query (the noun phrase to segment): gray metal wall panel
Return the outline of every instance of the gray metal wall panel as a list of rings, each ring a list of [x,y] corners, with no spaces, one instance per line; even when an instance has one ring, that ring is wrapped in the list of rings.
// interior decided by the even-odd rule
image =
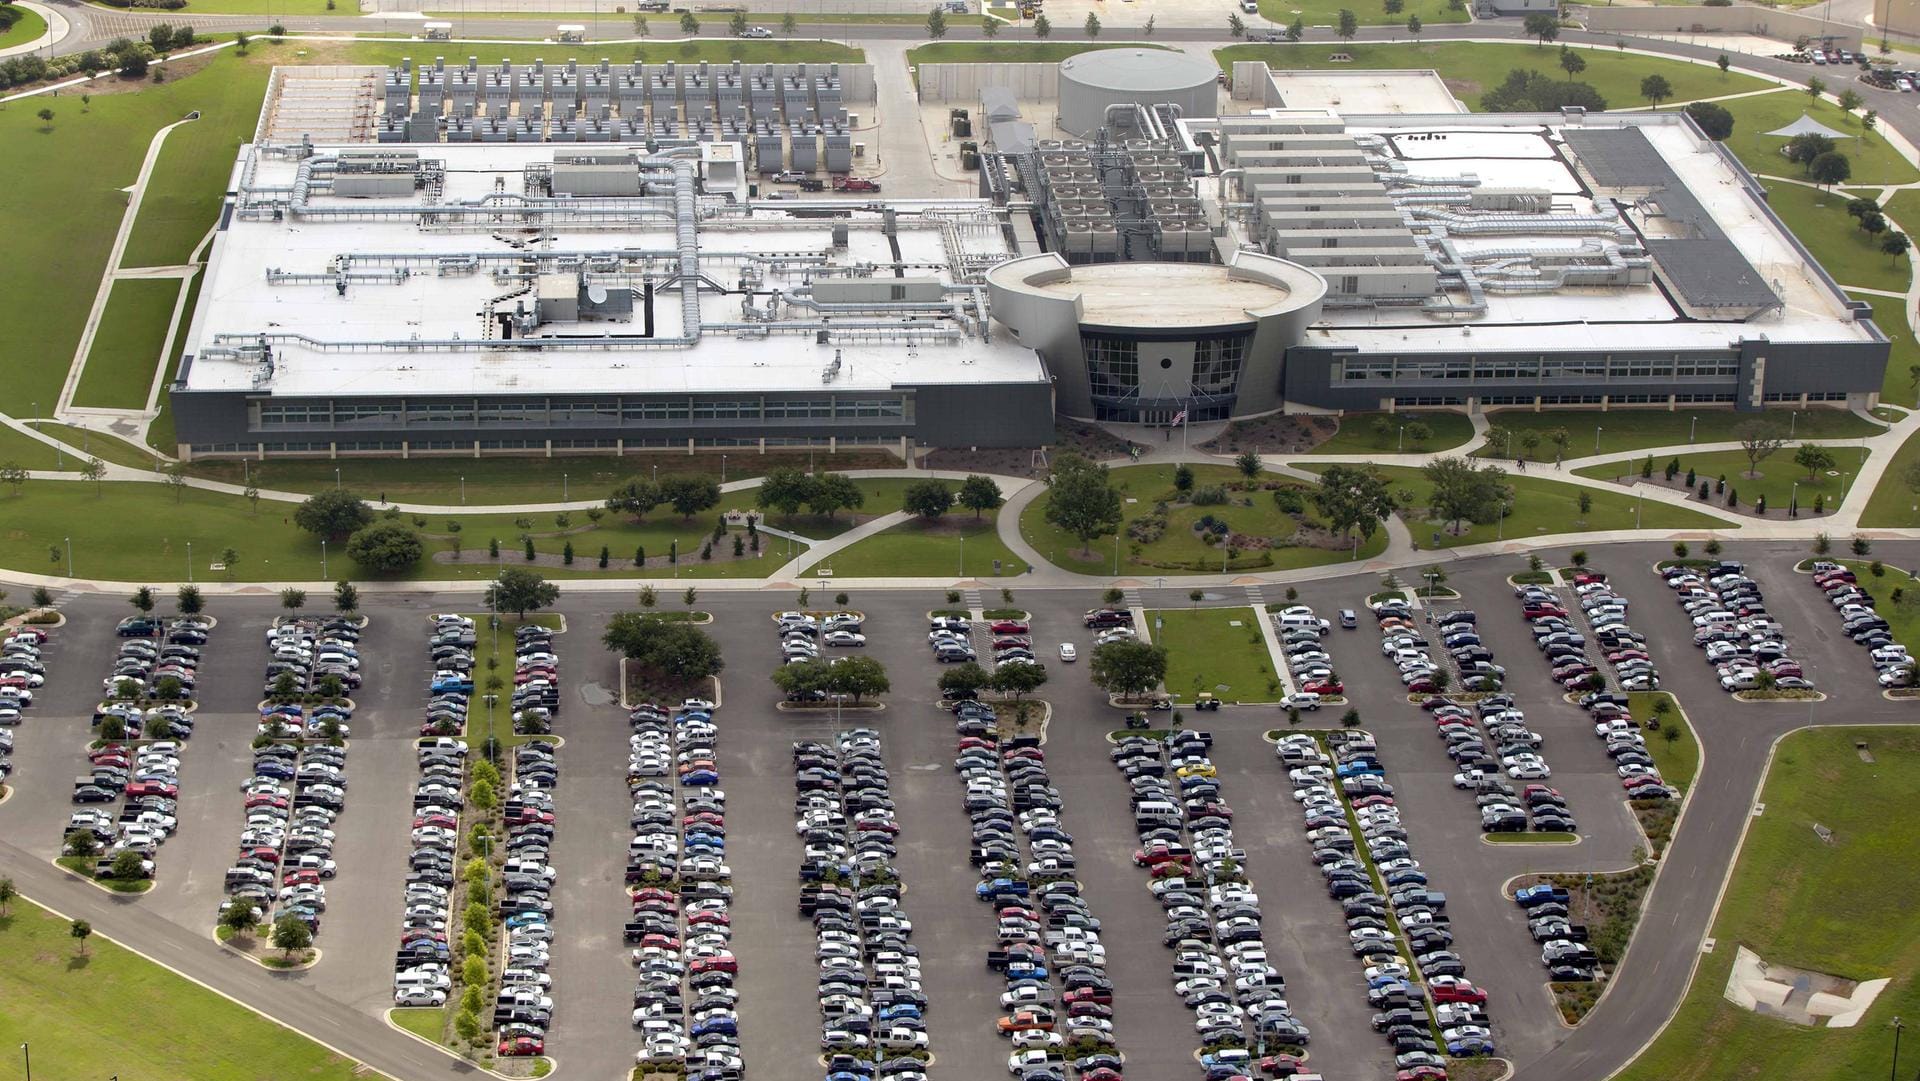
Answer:
[[[1054,427],[1052,385],[1038,382],[1029,384],[1009,385],[954,384],[913,386],[918,425],[914,438],[922,446],[957,448],[972,447],[1036,447],[1052,443]]]

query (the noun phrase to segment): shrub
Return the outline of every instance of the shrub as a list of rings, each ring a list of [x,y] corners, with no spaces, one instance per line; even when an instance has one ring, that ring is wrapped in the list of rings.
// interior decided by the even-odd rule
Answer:
[[[1222,505],[1228,502],[1228,494],[1224,486],[1217,485],[1196,488],[1191,494],[1190,501],[1194,506],[1207,506]]]

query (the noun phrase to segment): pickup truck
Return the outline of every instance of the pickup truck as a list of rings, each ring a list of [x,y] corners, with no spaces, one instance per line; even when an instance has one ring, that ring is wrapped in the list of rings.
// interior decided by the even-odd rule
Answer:
[[[1568,891],[1545,883],[1518,889],[1513,894],[1514,900],[1524,908],[1549,903],[1566,904],[1570,898]]]
[[[847,192],[878,192],[882,189],[879,183],[866,178],[837,175],[832,180],[833,190]]]

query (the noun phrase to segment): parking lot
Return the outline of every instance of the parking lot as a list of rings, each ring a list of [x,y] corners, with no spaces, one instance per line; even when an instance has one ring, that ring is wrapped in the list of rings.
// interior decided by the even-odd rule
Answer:
[[[1325,639],[1350,703],[1376,738],[1410,837],[1435,890],[1447,892],[1455,945],[1473,982],[1487,989],[1500,1053],[1526,1063],[1564,1040],[1523,915],[1496,887],[1519,872],[1619,868],[1642,841],[1610,762],[1592,736],[1591,721],[1553,686],[1506,580],[1523,562],[1509,557],[1452,564],[1449,581],[1501,665],[1579,824],[1580,844],[1505,847],[1483,843],[1474,802],[1452,786],[1454,768],[1427,715],[1405,700],[1368,621]],[[992,908],[975,901],[951,715],[938,706],[938,666],[925,649],[926,615],[939,596],[853,589],[851,607],[866,613],[867,654],[885,665],[893,684],[884,711],[848,713],[838,724],[879,729],[901,832],[896,860],[922,961],[936,1074],[974,1078],[1004,1076],[1008,1044],[992,1029],[1004,980],[983,965],[996,928]],[[717,593],[701,598],[726,659],[717,760],[728,797],[728,862],[734,871],[733,948],[741,963],[741,1046],[751,1074],[801,1078],[794,1050],[819,1044],[811,927],[797,912],[791,746],[796,739],[833,739],[832,711],[784,712],[768,675],[780,661],[768,616],[793,604],[791,594]],[[1171,990],[1161,911],[1129,857],[1136,846],[1126,786],[1105,753],[1123,718],[1085,678],[1093,637],[1079,617],[1099,602],[1093,590],[1021,592],[1013,605],[1034,612],[1034,647],[1053,679],[1037,695],[1054,709],[1044,750],[1087,904],[1100,920],[1114,992],[1115,1035],[1134,1077],[1196,1077],[1194,1019]],[[557,931],[552,969],[558,1008],[547,1052],[579,1076],[610,1077],[630,1066],[639,1040],[630,1023],[632,975],[619,934],[629,906],[622,885],[628,797],[621,766],[627,739],[614,662],[597,640],[619,596],[586,594],[562,600],[568,670],[555,847]],[[391,942],[397,937],[416,737],[428,666],[420,648],[428,611],[474,608],[442,598],[383,596],[367,603],[364,684],[354,692],[350,801],[340,820],[320,964],[284,977],[375,1018],[390,1005]],[[1232,707],[1186,720],[1214,734],[1213,757],[1251,884],[1265,909],[1265,940],[1295,1016],[1313,1032],[1311,1068],[1342,1078],[1391,1073],[1391,1057],[1375,1032],[1338,906],[1328,902],[1265,731],[1288,726],[1275,707]],[[238,790],[250,770],[265,630],[276,611],[271,599],[214,599],[208,610],[220,619],[199,670],[197,730],[181,755],[179,823],[151,893],[129,901],[209,940],[242,811]],[[118,647],[112,626],[128,609],[117,597],[72,597],[46,651],[47,679],[15,737],[13,796],[0,811],[0,827],[12,844],[43,860],[56,856],[102,675]],[[1651,568],[1661,554],[1651,545],[1609,547],[1595,563],[1631,603],[1666,688],[1692,710],[1750,716],[1807,715],[1806,704],[1733,703],[1692,647],[1689,623]],[[1865,652],[1841,636],[1834,614],[1785,555],[1729,549],[1726,558],[1744,558],[1808,674],[1844,711],[1883,708]],[[1379,589],[1375,575],[1302,583],[1298,600],[1328,617]],[[1206,605],[1250,605],[1255,598],[1239,588],[1209,594]],[[1332,709],[1307,717],[1306,727],[1338,726]],[[1061,641],[1080,647],[1078,665],[1057,660]],[[1147,604],[1186,604],[1171,588]],[[1258,599],[1279,603],[1281,589],[1267,586]]]

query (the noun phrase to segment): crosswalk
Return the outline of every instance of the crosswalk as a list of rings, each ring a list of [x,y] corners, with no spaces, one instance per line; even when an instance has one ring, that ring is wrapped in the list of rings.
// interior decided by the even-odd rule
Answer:
[[[1265,598],[1263,586],[1259,584],[1252,584],[1243,587],[1249,602],[1257,611],[1264,612]]]
[[[976,618],[980,618],[984,610],[984,601],[981,589],[977,588],[964,590],[963,597],[965,605]]]

